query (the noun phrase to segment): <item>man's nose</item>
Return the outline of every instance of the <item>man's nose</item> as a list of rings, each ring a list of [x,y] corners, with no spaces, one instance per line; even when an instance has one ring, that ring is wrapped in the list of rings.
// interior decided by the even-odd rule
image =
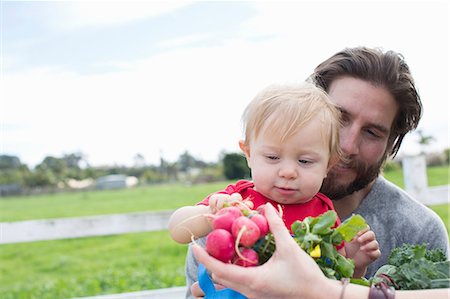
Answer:
[[[343,127],[345,128],[341,129],[340,136],[340,145],[342,149],[347,156],[353,156],[358,154],[359,153],[360,143],[361,138],[359,129],[355,127]]]

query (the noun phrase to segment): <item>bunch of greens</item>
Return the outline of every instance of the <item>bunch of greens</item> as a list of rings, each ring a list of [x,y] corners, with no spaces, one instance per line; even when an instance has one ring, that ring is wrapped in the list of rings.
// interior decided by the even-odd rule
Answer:
[[[354,264],[352,260],[346,258],[337,252],[336,246],[339,246],[344,241],[350,241],[356,236],[358,232],[367,227],[365,220],[359,215],[353,215],[337,227],[333,229],[338,215],[333,211],[329,211],[317,217],[307,217],[302,221],[297,221],[293,223],[291,229],[294,239],[299,245],[304,250],[313,257],[325,275],[330,278],[337,279],[352,277],[354,270]],[[260,265],[264,263],[271,257],[275,250],[275,243],[273,235],[270,232],[266,237],[255,244],[254,249],[258,252]]]
[[[439,249],[430,250],[426,248],[426,244],[416,245],[404,244],[403,246],[393,249],[388,258],[388,264],[381,267],[377,272],[373,278],[371,278],[371,283],[376,283],[383,281],[396,289],[406,290],[419,289],[450,288],[450,272],[449,274],[450,261],[447,260],[443,250]]]

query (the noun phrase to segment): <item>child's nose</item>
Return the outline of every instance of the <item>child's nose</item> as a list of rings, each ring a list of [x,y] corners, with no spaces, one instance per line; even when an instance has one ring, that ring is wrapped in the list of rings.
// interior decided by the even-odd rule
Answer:
[[[296,165],[292,165],[295,163],[283,163],[279,171],[279,176],[286,179],[293,179],[297,178],[298,174]]]

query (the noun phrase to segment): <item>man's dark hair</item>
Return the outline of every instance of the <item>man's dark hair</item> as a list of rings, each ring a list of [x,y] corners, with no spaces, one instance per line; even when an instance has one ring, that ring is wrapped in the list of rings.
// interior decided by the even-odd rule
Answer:
[[[376,86],[381,86],[387,89],[398,103],[399,109],[393,124],[390,134],[389,143],[391,147],[390,152],[391,157],[395,157],[399,149],[405,135],[416,128],[422,115],[422,103],[409,68],[402,55],[394,51],[389,51],[385,52],[377,48],[357,47],[355,48],[347,48],[337,53],[316,67],[315,71],[309,78],[313,83],[327,91],[334,80],[344,76],[348,76],[366,81]]]

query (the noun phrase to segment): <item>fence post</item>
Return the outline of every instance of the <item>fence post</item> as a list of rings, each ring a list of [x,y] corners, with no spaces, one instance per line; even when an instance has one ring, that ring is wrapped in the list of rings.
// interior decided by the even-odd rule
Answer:
[[[428,195],[427,193],[428,187],[425,156],[421,154],[422,155],[409,156],[405,156],[402,161],[403,171],[404,177],[405,191],[418,200],[423,203],[428,202]]]

